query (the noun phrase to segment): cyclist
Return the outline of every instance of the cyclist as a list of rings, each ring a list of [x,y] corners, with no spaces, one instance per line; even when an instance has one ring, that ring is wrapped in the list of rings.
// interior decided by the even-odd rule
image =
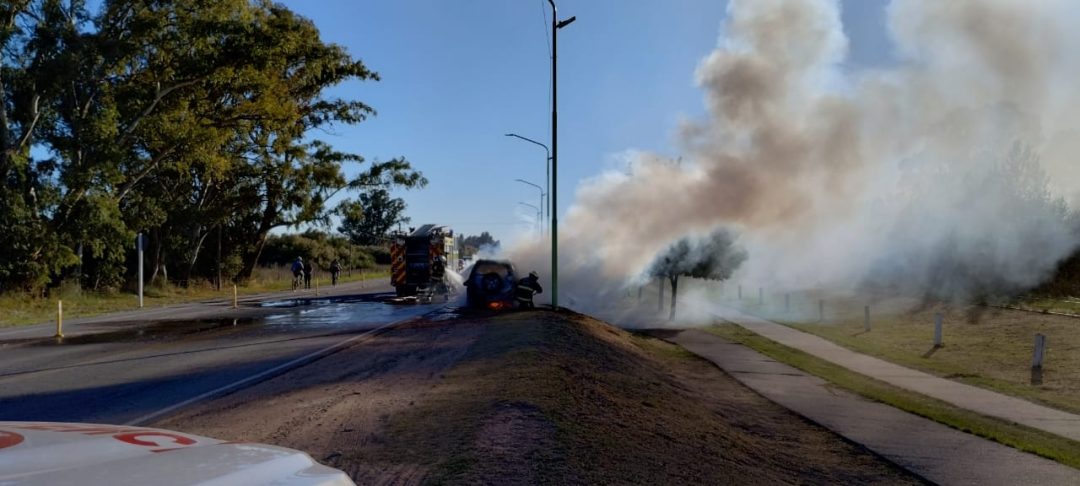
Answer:
[[[292,284],[293,290],[297,289],[301,283],[301,276],[303,272],[304,268],[304,263],[301,257],[299,255],[292,264],[291,269],[293,276]]]

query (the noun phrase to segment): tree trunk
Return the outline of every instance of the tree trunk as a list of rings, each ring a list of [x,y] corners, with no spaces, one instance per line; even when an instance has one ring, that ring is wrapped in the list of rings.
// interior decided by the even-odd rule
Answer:
[[[194,269],[202,246],[209,232],[203,232],[203,226],[198,226],[192,236],[192,241],[190,245],[191,251],[187,264],[187,269],[182,279],[185,288],[190,287],[192,277],[194,273]]]
[[[153,243],[153,251],[151,257],[151,274],[148,281],[149,285],[153,285],[156,280],[158,274],[161,266],[162,242],[161,234],[160,230],[150,231],[156,238],[152,237],[151,240]]]
[[[267,197],[267,205],[263,212],[259,228],[255,233],[254,248],[243,256],[243,265],[240,271],[235,278],[237,281],[250,279],[261,255],[269,231],[275,227],[279,214],[277,203],[277,198],[272,194]]]
[[[670,277],[671,285],[672,289],[670,309],[669,320],[674,320],[676,316],[677,298],[677,288],[678,280],[679,276],[677,274]]]
[[[664,284],[664,278],[659,276],[658,280],[659,288],[658,293],[659,297],[658,302],[658,312],[662,313],[664,308],[664,293],[665,289]]]

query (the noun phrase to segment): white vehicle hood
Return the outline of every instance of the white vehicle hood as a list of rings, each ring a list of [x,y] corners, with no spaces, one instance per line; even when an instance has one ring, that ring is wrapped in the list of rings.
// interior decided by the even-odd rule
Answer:
[[[0,486],[11,484],[77,484],[89,486],[135,484],[176,485],[227,485],[248,484],[305,485],[354,485],[343,472],[319,464],[304,452],[263,444],[229,442],[168,430],[110,425],[32,422],[0,422]]]

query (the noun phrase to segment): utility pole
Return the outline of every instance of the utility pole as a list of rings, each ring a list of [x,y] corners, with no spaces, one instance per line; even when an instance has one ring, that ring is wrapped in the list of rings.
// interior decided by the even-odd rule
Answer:
[[[557,159],[558,155],[557,142],[557,38],[558,30],[568,25],[576,20],[576,15],[562,21],[558,20],[557,8],[554,0],[548,0],[552,10],[552,47],[551,60],[552,94],[552,155],[551,172],[552,184],[550,197],[551,209],[552,267],[551,271],[552,285],[552,307],[557,310],[558,306],[558,236],[557,215],[558,211],[557,202]]]

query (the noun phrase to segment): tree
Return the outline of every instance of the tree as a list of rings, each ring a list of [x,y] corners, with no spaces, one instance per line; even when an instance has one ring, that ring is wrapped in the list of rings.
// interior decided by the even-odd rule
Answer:
[[[747,258],[745,250],[735,244],[735,235],[729,230],[721,228],[702,238],[694,237],[684,237],[672,245],[655,259],[648,271],[650,276],[668,279],[671,283],[672,291],[669,319],[674,319],[676,315],[678,279],[683,275],[695,278],[714,280],[727,280]]]
[[[386,189],[376,189],[362,193],[357,201],[347,200],[339,205],[337,210],[343,219],[338,231],[347,236],[352,243],[359,245],[377,245],[386,243],[390,231],[399,224],[406,224],[412,220],[404,216],[405,202],[399,198],[392,198]]]
[[[470,258],[482,249],[486,247],[493,248],[500,246],[499,240],[495,240],[490,233],[484,231],[479,235],[467,236],[462,239],[461,244],[461,253],[464,258]]]
[[[269,0],[102,0],[89,9],[85,0],[11,0],[0,3],[0,180],[0,249],[0,289],[41,289],[73,275],[94,288],[115,288],[132,278],[134,233],[148,233],[151,275],[171,265],[184,282],[214,274],[219,260],[229,260],[234,278],[246,278],[258,262],[269,233],[277,227],[330,223],[327,201],[340,191],[368,191],[398,187],[421,187],[427,182],[404,158],[368,163],[360,155],[340,152],[315,137],[338,124],[358,124],[376,112],[362,101],[332,97],[330,88],[348,81],[378,81],[380,76],[338,45],[323,42],[314,23]],[[204,258],[209,240],[222,258]],[[354,179],[345,177],[345,165],[354,166]]]

